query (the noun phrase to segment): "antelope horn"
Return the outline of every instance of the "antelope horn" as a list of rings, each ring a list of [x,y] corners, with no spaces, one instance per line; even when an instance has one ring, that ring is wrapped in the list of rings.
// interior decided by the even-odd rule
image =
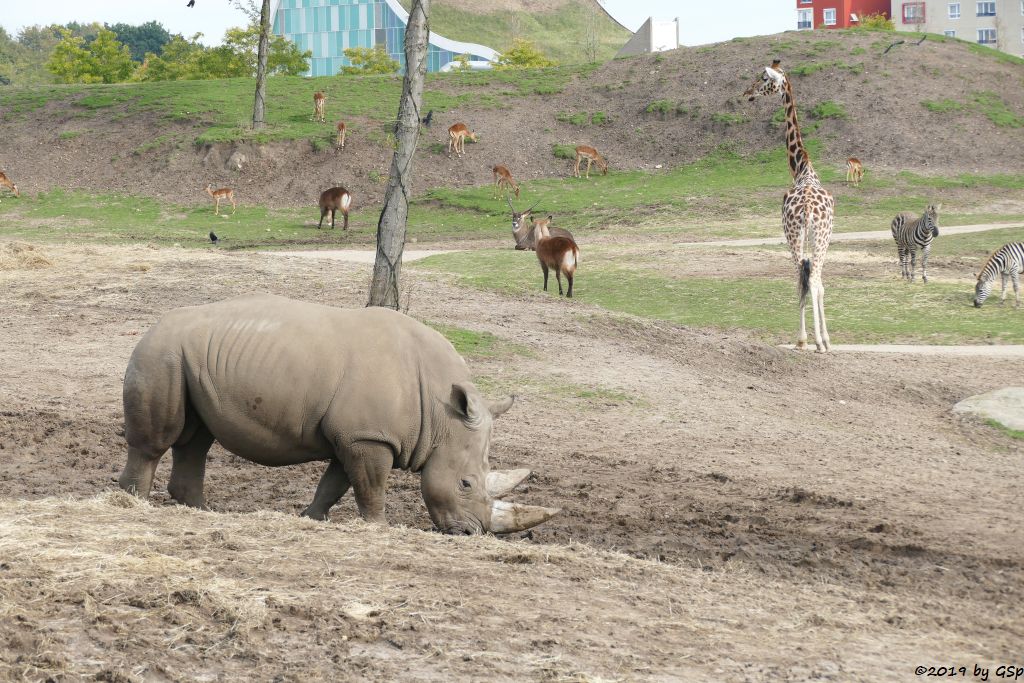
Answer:
[[[561,508],[549,508],[537,506],[531,506],[511,503],[501,500],[493,500],[491,506],[491,516],[488,530],[495,534],[519,532],[530,528],[546,521],[560,512]]]
[[[534,208],[539,204],[539,200],[536,202],[529,208],[524,212],[522,213],[531,213],[533,209]]]
[[[500,498],[508,494],[517,486],[530,476],[531,471],[528,469],[516,469],[514,470],[492,471],[487,474],[486,481],[486,486],[487,494],[493,498]]]

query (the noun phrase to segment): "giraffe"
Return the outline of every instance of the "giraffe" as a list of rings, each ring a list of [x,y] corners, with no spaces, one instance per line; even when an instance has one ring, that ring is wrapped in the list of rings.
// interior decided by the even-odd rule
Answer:
[[[774,60],[770,67],[765,67],[763,73],[744,94],[751,101],[758,97],[781,93],[786,115],[788,161],[794,185],[783,197],[783,230],[798,272],[800,321],[796,348],[806,348],[807,337],[805,315],[807,294],[811,296],[815,341],[817,352],[827,352],[831,346],[826,327],[822,273],[831,235],[834,217],[834,198],[823,187],[804,146],[798,123],[796,106],[790,80],[780,66],[780,60]],[[811,239],[811,256],[806,257],[805,244],[806,239]]]

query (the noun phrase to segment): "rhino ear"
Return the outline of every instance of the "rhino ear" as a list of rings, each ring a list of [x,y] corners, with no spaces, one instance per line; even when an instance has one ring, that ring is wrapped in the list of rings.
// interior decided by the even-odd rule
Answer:
[[[512,407],[515,399],[514,394],[504,399],[490,403],[489,408],[492,418],[498,418]]]
[[[452,396],[451,394],[452,407],[458,415],[468,427],[474,428],[481,423],[482,416],[479,404],[475,399],[475,391],[470,385],[458,383],[452,385]]]

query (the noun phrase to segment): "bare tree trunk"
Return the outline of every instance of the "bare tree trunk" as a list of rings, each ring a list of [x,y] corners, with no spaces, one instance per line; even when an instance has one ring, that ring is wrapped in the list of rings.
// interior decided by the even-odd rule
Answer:
[[[258,130],[265,127],[265,103],[267,66],[269,47],[269,38],[271,30],[270,7],[270,0],[263,0],[260,18],[260,24],[261,28],[258,47],[258,55],[256,81],[256,88],[253,112],[253,129]]]
[[[393,157],[384,202],[377,229],[377,249],[368,305],[387,307],[398,310],[400,306],[400,291],[399,286],[402,256],[406,235],[409,199],[411,195],[412,163],[419,136],[420,110],[426,70],[429,30],[429,0],[413,0],[405,33],[405,48],[406,66],[402,93],[396,126],[397,147]]]

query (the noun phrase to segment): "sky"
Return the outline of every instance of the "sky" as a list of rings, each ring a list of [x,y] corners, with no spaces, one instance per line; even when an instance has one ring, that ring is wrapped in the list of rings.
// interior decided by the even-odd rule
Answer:
[[[13,36],[23,27],[37,24],[66,23],[71,21],[140,24],[153,19],[160,22],[169,32],[190,36],[198,32],[204,33],[203,43],[218,44],[227,28],[247,24],[247,17],[227,0],[197,0],[194,8],[186,8],[186,0],[103,0],[99,2],[83,2],[79,0],[0,0],[0,24]],[[796,16],[794,0],[601,0],[609,13],[628,28],[635,31],[650,16],[663,19],[680,18],[681,42],[685,45],[695,45],[725,40],[735,37],[775,33],[795,27]]]

